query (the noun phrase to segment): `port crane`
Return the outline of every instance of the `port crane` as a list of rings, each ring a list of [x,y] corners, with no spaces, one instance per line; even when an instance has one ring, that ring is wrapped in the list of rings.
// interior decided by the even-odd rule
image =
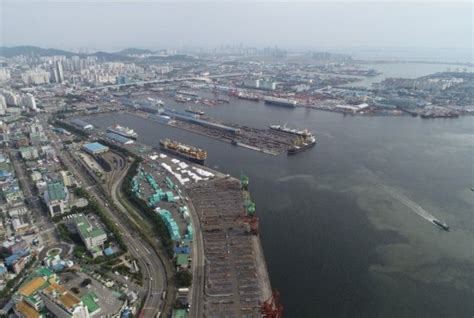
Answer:
[[[258,235],[259,222],[259,218],[255,215],[256,208],[255,207],[255,203],[253,202],[248,198],[244,200],[244,210],[243,210],[241,215],[237,216],[235,220],[241,219],[240,220],[241,222],[249,225],[249,232],[255,235]]]
[[[265,318],[282,318],[283,316],[283,307],[281,303],[280,302],[280,293],[276,290],[272,292],[272,297],[264,302],[261,306],[261,312]]]
[[[244,190],[248,190],[249,180],[249,179],[246,175],[242,174],[241,173],[240,180],[241,188]]]

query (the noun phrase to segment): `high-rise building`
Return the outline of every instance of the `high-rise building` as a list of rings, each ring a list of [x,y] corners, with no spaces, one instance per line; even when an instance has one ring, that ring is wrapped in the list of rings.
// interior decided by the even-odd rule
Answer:
[[[62,62],[60,61],[55,61],[50,71],[52,82],[57,83],[62,83],[64,80],[64,76]]]
[[[56,67],[58,74],[58,83],[62,83],[64,81],[64,77],[62,64],[61,61],[56,61]]]
[[[0,68],[0,82],[2,82],[6,81],[10,79],[10,70],[9,70],[5,68]]]
[[[22,74],[22,79],[25,84],[31,84],[38,85],[45,84],[49,83],[50,75],[49,73],[43,70],[31,70]]]
[[[12,106],[19,106],[20,101],[19,96],[12,92],[8,91],[4,91],[3,94],[4,98],[5,96],[6,103],[7,105]]]
[[[27,93],[22,99],[22,104],[27,107],[31,109],[32,110],[36,111],[37,109],[36,103],[35,99],[33,95],[29,93]]]
[[[7,106],[5,97],[2,95],[0,95],[0,115],[5,115]]]

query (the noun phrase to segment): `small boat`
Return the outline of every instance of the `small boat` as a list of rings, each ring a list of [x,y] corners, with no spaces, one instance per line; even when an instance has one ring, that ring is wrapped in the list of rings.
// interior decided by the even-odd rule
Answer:
[[[432,222],[436,225],[442,229],[446,231],[449,231],[450,227],[448,226],[446,222],[442,222],[436,219],[432,219],[434,220]]]

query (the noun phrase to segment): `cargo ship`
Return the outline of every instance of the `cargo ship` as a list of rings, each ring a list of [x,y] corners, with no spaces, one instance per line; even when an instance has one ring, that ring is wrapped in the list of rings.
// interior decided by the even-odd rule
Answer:
[[[185,96],[180,95],[176,95],[175,98],[175,100],[176,102],[185,103],[188,101],[189,101],[189,99],[184,97]]]
[[[171,154],[189,161],[199,164],[204,165],[205,161],[207,157],[207,151],[198,148],[183,144],[179,142],[168,139],[163,139],[165,140],[160,140],[159,145],[160,150]]]
[[[296,101],[289,99],[285,98],[281,98],[269,96],[265,96],[264,99],[265,103],[268,104],[285,107],[289,107],[292,108],[296,107],[297,103]]]
[[[254,101],[258,102],[260,100],[260,96],[253,94],[245,93],[241,92],[237,94],[237,98],[247,100]]]
[[[190,108],[188,108],[184,111],[186,112],[195,114],[200,115],[204,115],[204,111],[200,109]]]
[[[177,91],[177,95],[187,96],[192,97],[198,97],[198,94],[195,93],[190,91],[180,90],[181,91]]]
[[[311,134],[307,129],[301,130],[300,130],[289,128],[288,128],[285,123],[282,127],[282,125],[270,125],[269,128],[276,131],[279,131],[295,135],[303,137],[307,137],[312,135]]]
[[[107,132],[109,132],[117,134],[127,138],[136,139],[138,135],[137,134],[133,129],[126,127],[121,126],[117,124],[107,128]]]
[[[442,222],[436,219],[433,219],[432,222],[437,226],[446,231],[449,231],[450,227],[448,226],[446,222]]]
[[[311,148],[312,147],[316,144],[316,139],[314,136],[310,135],[308,137],[304,137],[298,138],[296,142],[289,148],[287,154],[289,155],[293,155],[301,152]]]

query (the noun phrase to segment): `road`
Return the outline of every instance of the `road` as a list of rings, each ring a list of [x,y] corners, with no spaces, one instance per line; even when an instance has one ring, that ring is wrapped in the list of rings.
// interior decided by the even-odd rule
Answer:
[[[132,237],[130,234],[134,232],[127,232],[129,233],[127,238],[133,241],[137,244],[141,245],[142,249],[146,251],[149,260],[145,263],[146,269],[148,272],[152,267],[156,275],[152,275],[153,279],[150,283],[152,285],[150,291],[146,297],[143,309],[145,317],[149,315],[155,317],[161,307],[161,295],[162,291],[167,290],[167,277],[164,265],[160,257],[152,246],[149,245],[145,246],[145,242],[141,240],[141,235],[138,233]],[[127,168],[121,170],[120,173],[112,184],[110,192],[114,204],[120,209],[122,213],[127,214],[127,210],[121,203],[117,196],[121,183],[127,172],[129,167],[126,164]],[[157,291],[159,295],[155,295]]]
[[[193,277],[191,301],[190,317],[201,317],[203,316],[202,312],[204,300],[203,301],[204,291],[204,270],[205,266],[204,249],[202,233],[198,216],[193,204],[189,199],[188,206],[194,229],[194,238],[192,251]],[[189,196],[184,189],[183,194],[189,198]]]
[[[27,171],[23,161],[18,158],[18,154],[16,150],[10,150],[10,156],[15,172],[16,176],[19,181],[20,185],[29,208],[33,217],[33,222],[39,230],[44,242],[47,246],[50,244],[54,244],[57,238],[57,234],[55,231],[55,227],[48,217],[48,215],[41,206],[40,200],[37,196],[33,194],[32,185],[28,179],[29,177],[24,173]],[[53,233],[53,235],[49,234]]]
[[[110,206],[106,201],[106,196],[103,190],[92,177],[70,154],[59,147],[57,143],[53,142],[52,144],[65,167],[75,175],[84,187],[94,191],[88,191],[91,195],[114,222],[119,230],[122,234],[131,255],[136,259],[144,275],[145,299],[143,309],[143,317],[155,317],[160,310],[161,304],[160,296],[165,287],[163,278],[166,277],[162,268],[160,259],[152,247],[140,239],[141,235],[135,229],[125,215],[118,215]],[[125,174],[127,169],[124,169],[114,185],[116,190],[120,180]]]

